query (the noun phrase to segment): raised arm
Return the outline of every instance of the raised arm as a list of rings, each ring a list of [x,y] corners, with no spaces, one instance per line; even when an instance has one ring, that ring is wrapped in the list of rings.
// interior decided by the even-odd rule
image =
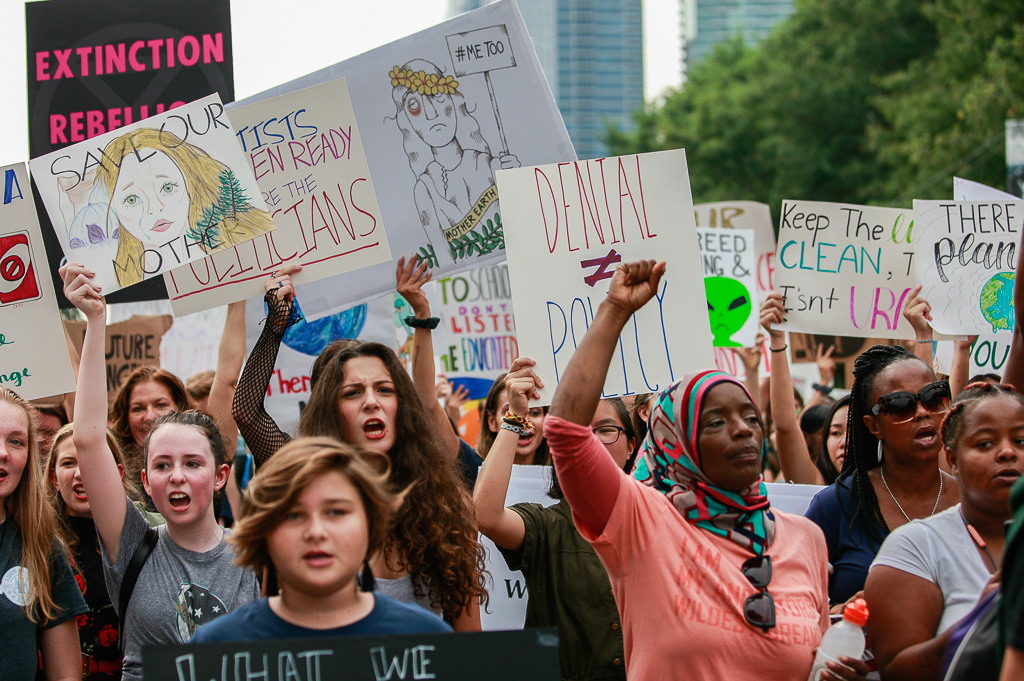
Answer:
[[[763,334],[758,333],[753,347],[747,348],[733,348],[732,350],[740,359],[743,363],[745,371],[745,384],[752,397],[757,399],[759,392],[760,380],[759,371],[763,349],[764,339]],[[763,409],[764,405],[758,404],[759,409]]]
[[[1024,258],[1018,257],[1014,283],[1014,304],[1015,321],[1009,354],[1002,378],[1003,383],[1015,386],[1019,393],[1024,391],[1024,330],[1022,326],[1024,322]],[[1022,240],[1018,247],[1018,255],[1024,247],[1024,234],[1022,234]]]
[[[62,328],[64,335],[74,376],[77,384],[80,362],[80,357],[71,339],[66,325],[62,323]],[[68,393],[64,394],[62,402],[66,414],[71,418],[74,413],[76,390]]]
[[[761,324],[769,334],[771,341],[770,346],[772,353],[770,395],[771,410],[776,429],[776,442],[783,476],[789,482],[824,485],[825,481],[812,460],[799,426],[786,344],[785,333],[775,326],[786,320],[782,294],[772,292],[766,299],[761,308]]]
[[[922,286],[918,285],[911,292],[904,306],[903,315],[910,324],[915,334],[915,341],[914,354],[931,368],[933,364],[933,331],[929,323],[932,319],[931,306],[926,299],[920,296]]]
[[[648,260],[620,265],[612,278],[607,295],[600,305],[589,328],[573,355],[556,389],[546,425],[546,434],[561,487],[581,528],[594,537],[602,533],[617,499],[619,487],[625,476],[591,432],[585,441],[582,428],[589,428],[599,402],[608,367],[617,344],[619,335],[631,316],[655,295],[665,270],[665,263]],[[556,419],[562,419],[576,425],[563,433]]]
[[[209,412],[217,422],[227,453],[233,458],[237,443],[238,429],[231,412],[232,401],[245,355],[245,300],[228,304],[227,316],[219,347],[217,365],[207,404]]]
[[[64,292],[70,302],[86,316],[87,324],[82,350],[77,388],[78,398],[75,403],[73,440],[77,453],[81,476],[88,497],[96,529],[112,563],[116,563],[125,515],[126,497],[116,462],[106,442],[107,406],[105,355],[106,306],[99,288],[90,283],[96,273],[80,264],[69,264],[59,269],[64,283]]]
[[[833,383],[835,374],[836,365],[835,361],[832,357],[835,349],[835,345],[830,345],[826,348],[823,344],[818,344],[816,352],[816,362],[818,367],[820,384],[818,384],[821,389],[814,389],[813,394],[804,406],[805,410],[815,405],[823,403],[824,398],[829,392],[828,387]]]
[[[289,275],[300,270],[302,266],[292,265],[273,273],[265,284],[265,297],[269,310],[262,332],[250,355],[239,380],[232,402],[231,411],[238,428],[254,458],[257,468],[268,460],[282,446],[288,442],[289,438],[264,409],[264,400],[284,334],[293,325],[299,321],[298,315],[293,313],[294,288]]]
[[[478,527],[482,533],[503,549],[516,550],[522,548],[525,537],[525,525],[521,515],[504,506],[519,436],[514,431],[500,428],[479,472],[473,496]],[[539,399],[538,388],[544,386],[532,369],[535,363],[532,359],[521,357],[514,361],[505,380],[511,413],[528,419],[529,410],[528,399]]]
[[[965,340],[954,341],[954,351],[949,379],[951,396],[955,398],[965,387],[970,377],[970,358],[973,345],[979,337],[975,335]]]
[[[594,319],[572,357],[553,396],[550,414],[580,425],[589,425],[600,400],[609,365],[622,330],[634,312],[638,310],[654,296],[665,270],[665,263],[645,260],[620,265],[613,276],[607,295],[600,305]]]
[[[436,398],[434,356],[432,340],[432,329],[417,326],[414,330],[412,360],[412,370],[414,383],[436,426],[438,434],[443,440],[445,448],[455,457],[458,453],[460,444],[457,435],[453,429],[445,411]],[[414,255],[407,260],[403,255],[398,261],[396,268],[396,289],[409,303],[417,320],[428,320],[431,316],[429,301],[422,288],[432,277],[426,261],[419,261]]]

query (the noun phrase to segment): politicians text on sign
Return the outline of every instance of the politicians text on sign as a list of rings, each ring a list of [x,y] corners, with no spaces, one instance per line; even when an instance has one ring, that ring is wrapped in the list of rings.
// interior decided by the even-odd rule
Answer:
[[[909,210],[825,202],[785,201],[782,210],[774,275],[775,289],[785,297],[788,322],[778,327],[790,331],[857,337],[888,338],[914,338],[913,329],[902,315],[903,307],[915,285],[914,214]]]
[[[536,372],[546,383],[540,404],[548,404],[559,379],[602,302],[618,264],[641,259],[667,260],[667,269],[655,297],[628,322],[621,335],[604,387],[605,397],[654,392],[691,371],[715,366],[705,297],[693,294],[704,287],[684,150],[653,153],[558,164],[498,172],[498,182],[506,213],[509,271],[513,294],[520,354],[537,360]]]
[[[175,316],[262,295],[263,282],[270,273],[286,264],[302,264],[303,270],[291,276],[297,285],[392,259],[344,78],[228,111],[246,160],[277,227],[257,238],[164,274]]]

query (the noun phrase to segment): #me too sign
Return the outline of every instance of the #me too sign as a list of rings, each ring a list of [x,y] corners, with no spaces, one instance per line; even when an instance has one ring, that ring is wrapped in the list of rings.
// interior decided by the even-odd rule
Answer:
[[[590,325],[618,264],[641,259],[667,260],[667,269],[654,298],[633,316],[621,334],[604,387],[604,397],[654,392],[689,372],[714,366],[714,357],[694,215],[684,150],[667,151],[499,171],[497,177],[505,214],[509,272],[513,294],[520,354],[537,360],[536,372],[545,382],[540,404],[549,404],[557,382]]]
[[[241,103],[248,103],[345,77],[369,169],[390,243],[402,255],[415,254],[429,263],[436,278],[504,261],[507,231],[495,181],[497,169],[551,163],[576,156],[518,9],[511,0],[499,0],[432,27],[261,93]],[[341,273],[336,288],[350,305],[395,290],[394,264],[379,262],[363,269]],[[322,315],[320,300],[307,300],[305,312],[311,319]],[[342,303],[337,297],[322,302],[328,307]]]
[[[911,210],[836,203],[801,201],[783,201],[774,274],[775,289],[785,297],[788,322],[778,326],[783,330],[852,337],[908,339],[915,337],[913,330],[902,314],[903,306],[916,283],[914,242],[918,236],[914,228],[914,214]]]

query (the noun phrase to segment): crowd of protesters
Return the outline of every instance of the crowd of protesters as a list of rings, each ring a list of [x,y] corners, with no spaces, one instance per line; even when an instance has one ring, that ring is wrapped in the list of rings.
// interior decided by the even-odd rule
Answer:
[[[546,381],[529,358],[519,357],[482,400],[476,447],[462,440],[454,423],[464,392],[435,381],[426,263],[402,258],[396,269],[396,287],[413,310],[411,367],[383,344],[340,338],[326,347],[310,369],[311,393],[295,433],[285,433],[263,407],[282,338],[297,316],[291,266],[276,271],[265,283],[268,317],[244,367],[244,313],[239,303],[229,309],[216,371],[183,379],[156,367],[139,368],[125,380],[108,411],[104,357],[106,303],[88,268],[72,262],[61,269],[65,295],[87,320],[75,391],[57,405],[32,405],[0,387],[0,621],[7,646],[0,660],[2,679],[142,679],[142,647],[175,643],[477,631],[490,604],[481,533],[493,541],[510,569],[522,571],[529,595],[525,625],[558,627],[562,679],[806,679],[822,637],[850,602],[866,599],[868,647],[863,658],[831,661],[821,679],[944,679],[973,666],[971,678],[1024,679],[1024,542],[1024,396],[1024,336],[1017,330],[1003,376],[967,377],[969,342],[958,342],[952,376],[933,371],[929,303],[914,289],[903,310],[917,341],[869,348],[855,360],[850,393],[834,400],[831,350],[818,350],[821,383],[804,407],[790,377],[783,297],[769,294],[759,317],[770,348],[771,376],[758,381],[759,351],[743,351],[747,381],[710,369],[688,375],[655,394],[602,400],[602,387],[623,326],[656,292],[666,264],[643,260],[621,265],[546,407],[538,402]],[[551,466],[550,504],[505,504],[514,465]],[[772,507],[767,480],[822,485],[803,517]]]

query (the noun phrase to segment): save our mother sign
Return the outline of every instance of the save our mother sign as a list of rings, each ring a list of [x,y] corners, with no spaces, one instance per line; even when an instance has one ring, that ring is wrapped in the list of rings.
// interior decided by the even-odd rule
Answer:
[[[856,337],[910,339],[915,333],[901,313],[915,284],[914,215],[912,210],[837,203],[786,200],[782,208],[774,275],[775,290],[784,295],[788,322],[779,327],[789,331]]]
[[[497,179],[506,225],[506,245],[520,355],[535,359],[537,373],[545,382],[539,404],[547,404],[572,355],[591,324],[619,264],[641,259],[667,260],[667,268],[655,296],[628,321],[619,339],[604,386],[604,397],[654,392],[690,372],[715,366],[712,341],[685,154],[684,150],[667,151],[498,171]]]

